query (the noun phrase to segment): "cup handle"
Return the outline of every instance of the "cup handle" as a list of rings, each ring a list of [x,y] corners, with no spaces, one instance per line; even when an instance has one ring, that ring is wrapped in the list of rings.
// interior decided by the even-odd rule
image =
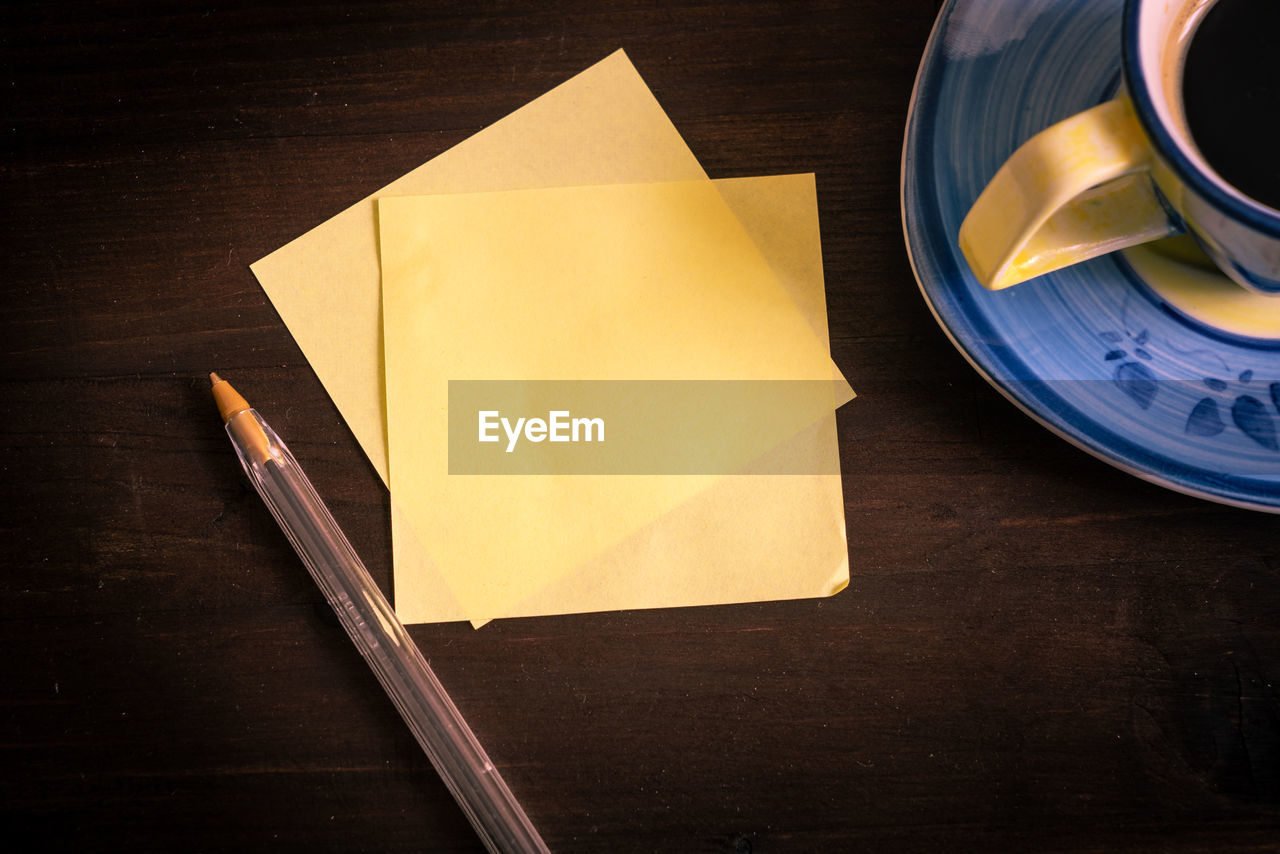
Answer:
[[[1184,229],[1157,196],[1149,174],[1153,157],[1129,99],[1122,97],[1094,107],[1051,126],[1027,141],[1006,161],[979,196],[960,227],[959,245],[981,285],[994,291],[1118,249],[1179,233]]]

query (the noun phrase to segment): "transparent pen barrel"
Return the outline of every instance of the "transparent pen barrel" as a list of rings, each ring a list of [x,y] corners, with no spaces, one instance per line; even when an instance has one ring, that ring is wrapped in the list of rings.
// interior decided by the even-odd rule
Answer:
[[[268,438],[270,458],[264,463],[239,441],[230,421],[226,427],[249,478],[296,549],[347,631],[488,849],[494,852],[547,852],[547,848],[361,562],[286,446],[254,410],[235,417],[253,417]]]

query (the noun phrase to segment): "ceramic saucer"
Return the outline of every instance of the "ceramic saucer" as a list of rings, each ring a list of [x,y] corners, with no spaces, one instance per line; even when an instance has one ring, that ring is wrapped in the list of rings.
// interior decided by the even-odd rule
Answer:
[[[990,292],[977,285],[955,242],[962,218],[984,185],[1021,142],[1053,123],[1112,97],[1119,86],[1120,4],[1111,0],[952,0],[943,7],[926,48],[910,107],[902,162],[902,208],[906,240],[916,278],[935,317],[957,347],[989,382],[1051,431],[1128,472],[1170,488],[1220,502],[1280,513],[1280,300],[1244,293],[1218,274],[1182,238],[1096,259],[1002,291]]]

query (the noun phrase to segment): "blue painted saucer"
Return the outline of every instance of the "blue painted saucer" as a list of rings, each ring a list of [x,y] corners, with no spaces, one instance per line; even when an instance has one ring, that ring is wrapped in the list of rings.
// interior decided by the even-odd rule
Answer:
[[[1217,273],[1181,239],[1102,257],[996,293],[978,285],[956,245],[960,222],[984,185],[1019,144],[1048,125],[1112,97],[1119,87],[1120,4],[1112,0],[952,0],[943,7],[926,48],[909,112],[902,164],[902,209],[907,246],[919,286],[939,323],[959,349],[988,381],[1048,429],[1121,469],[1169,488],[1219,502],[1280,513],[1280,301],[1242,292]]]

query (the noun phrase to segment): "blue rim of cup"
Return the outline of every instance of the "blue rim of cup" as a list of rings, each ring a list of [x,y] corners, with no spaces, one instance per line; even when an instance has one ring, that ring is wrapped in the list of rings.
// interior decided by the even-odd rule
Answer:
[[[1225,190],[1220,178],[1206,174],[1184,154],[1171,133],[1159,122],[1150,90],[1150,84],[1143,74],[1140,59],[1139,21],[1143,3],[1139,0],[1127,0],[1122,21],[1122,47],[1121,56],[1124,78],[1131,84],[1127,87],[1141,125],[1160,155],[1179,177],[1199,195],[1227,215],[1267,235],[1280,237],[1280,213],[1270,213],[1259,203],[1251,203]]]

